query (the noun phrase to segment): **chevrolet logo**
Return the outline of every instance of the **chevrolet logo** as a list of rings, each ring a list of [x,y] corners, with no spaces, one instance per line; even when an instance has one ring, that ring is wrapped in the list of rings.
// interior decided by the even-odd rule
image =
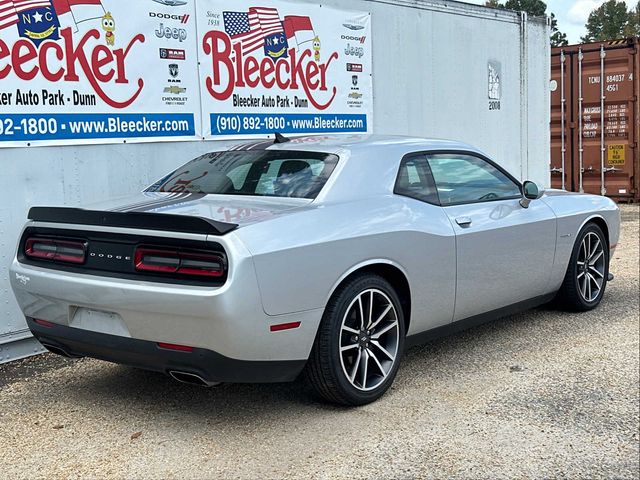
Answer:
[[[186,92],[186,88],[173,85],[164,88],[164,93],[179,94]]]

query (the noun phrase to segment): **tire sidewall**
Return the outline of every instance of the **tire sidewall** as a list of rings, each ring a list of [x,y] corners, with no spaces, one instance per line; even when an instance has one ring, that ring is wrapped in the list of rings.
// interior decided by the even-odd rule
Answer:
[[[584,310],[589,310],[594,308],[599,305],[605,292],[608,281],[609,265],[609,253],[608,242],[601,228],[593,222],[584,226],[578,234],[571,257],[568,273],[575,287],[577,300]],[[595,233],[598,237],[603,246],[603,250],[605,258],[605,267],[603,283],[602,287],[597,297],[592,302],[587,302],[580,293],[579,284],[577,277],[578,271],[577,261],[582,242],[585,237],[589,233]]]
[[[332,301],[334,302],[330,310],[331,314],[326,320],[330,333],[329,349],[330,354],[328,359],[336,382],[349,403],[356,405],[370,403],[383,395],[393,382],[397,373],[404,352],[405,340],[405,329],[404,316],[399,298],[391,285],[381,277],[372,274],[362,276],[345,286]],[[385,379],[378,387],[369,391],[362,391],[353,386],[346,377],[342,367],[340,355],[340,338],[342,321],[350,304],[361,292],[372,288],[379,289],[387,295],[391,300],[398,316],[399,332],[398,347],[394,365]]]

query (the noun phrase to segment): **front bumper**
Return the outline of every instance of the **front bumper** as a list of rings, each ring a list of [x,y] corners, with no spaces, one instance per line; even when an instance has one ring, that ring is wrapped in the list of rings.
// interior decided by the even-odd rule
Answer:
[[[94,332],[56,324],[46,327],[37,323],[31,318],[27,317],[27,323],[34,336],[47,348],[52,352],[73,357],[90,357],[130,366],[164,373],[181,372],[196,375],[211,384],[219,382],[244,383],[267,383],[292,381],[297,377],[304,367],[306,360],[268,361],[248,361],[229,358],[214,351],[202,348],[195,348],[189,352],[177,351],[160,348],[156,342]]]

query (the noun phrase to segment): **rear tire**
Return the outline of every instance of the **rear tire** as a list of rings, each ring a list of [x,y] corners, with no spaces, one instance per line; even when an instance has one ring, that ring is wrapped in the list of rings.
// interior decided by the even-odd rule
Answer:
[[[609,251],[607,242],[604,234],[599,226],[593,223],[589,223],[583,227],[577,236],[564,280],[557,297],[557,304],[566,310],[579,312],[588,311],[598,306],[604,294],[607,284],[609,269]]]
[[[370,274],[362,274],[351,279],[334,294],[326,307],[305,371],[305,378],[318,395],[330,402],[345,405],[363,405],[374,401],[381,397],[393,383],[404,351],[405,337],[405,325],[400,301],[393,287],[381,276]]]

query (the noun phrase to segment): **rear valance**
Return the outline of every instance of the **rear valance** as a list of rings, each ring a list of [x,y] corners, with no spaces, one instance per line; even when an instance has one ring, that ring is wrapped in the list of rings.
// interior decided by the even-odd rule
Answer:
[[[216,221],[202,217],[142,212],[118,212],[87,210],[77,208],[59,207],[31,207],[27,218],[34,221],[56,223],[86,225],[94,225],[127,228],[203,234],[223,235],[237,228],[237,224]]]

